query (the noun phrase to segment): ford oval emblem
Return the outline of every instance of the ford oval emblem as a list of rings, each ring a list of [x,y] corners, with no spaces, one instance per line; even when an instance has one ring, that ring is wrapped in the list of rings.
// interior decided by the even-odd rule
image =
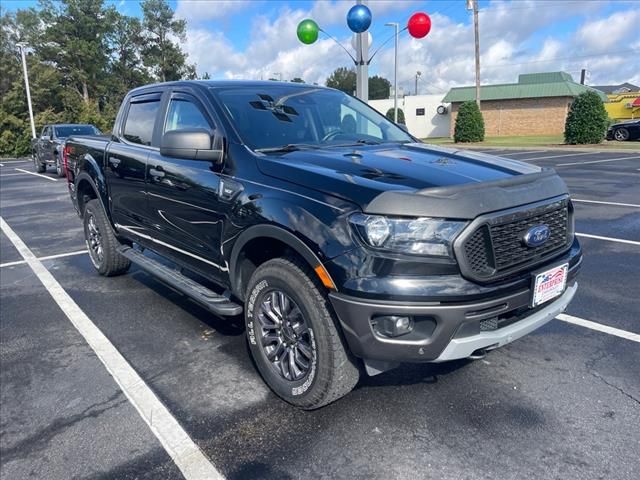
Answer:
[[[541,246],[550,238],[551,234],[550,228],[546,224],[541,224],[530,228],[525,234],[523,238],[524,244],[529,247],[533,248]]]

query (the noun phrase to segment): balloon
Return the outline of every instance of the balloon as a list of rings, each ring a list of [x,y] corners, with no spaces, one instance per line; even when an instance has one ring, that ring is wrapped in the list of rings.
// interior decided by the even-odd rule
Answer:
[[[371,24],[372,20],[372,15],[370,9],[364,5],[360,4],[353,6],[349,11],[347,15],[347,24],[350,29],[351,30],[356,33],[362,33],[366,31]]]
[[[427,13],[419,12],[412,15],[409,20],[407,26],[409,32],[411,36],[418,39],[423,38],[430,32],[431,26],[431,20]]]
[[[297,31],[297,36],[300,41],[305,44],[309,45],[314,43],[318,38],[319,31],[319,27],[317,23],[310,19],[305,19],[298,24]]]
[[[371,32],[367,32],[367,35],[362,37],[367,47],[371,46],[373,41],[372,38]],[[357,34],[353,33],[351,41],[351,45],[354,50],[357,50]]]

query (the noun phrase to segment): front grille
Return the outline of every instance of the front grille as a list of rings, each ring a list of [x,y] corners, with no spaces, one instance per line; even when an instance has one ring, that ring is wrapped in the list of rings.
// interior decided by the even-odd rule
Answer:
[[[492,279],[515,271],[539,263],[564,247],[568,246],[569,226],[569,206],[567,200],[561,200],[544,206],[493,217],[475,229],[464,241],[462,251],[464,255],[464,267],[476,277],[482,279]],[[550,238],[541,246],[532,248],[525,245],[523,239],[527,231],[532,227],[545,224],[550,228]]]

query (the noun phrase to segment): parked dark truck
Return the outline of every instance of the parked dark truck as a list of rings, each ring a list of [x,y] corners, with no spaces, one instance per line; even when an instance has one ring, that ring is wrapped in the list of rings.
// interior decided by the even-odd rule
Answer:
[[[577,291],[576,275],[582,260],[581,248],[574,234],[573,207],[564,183],[553,170],[485,154],[424,145],[361,101],[334,89],[290,83],[192,81],[151,85],[129,92],[119,111],[110,141],[87,137],[68,140],[68,184],[75,207],[82,218],[91,260],[101,276],[124,274],[132,262],[221,317],[244,314],[249,349],[265,382],[284,400],[304,409],[318,408],[342,397],[357,384],[361,370],[374,375],[405,362],[436,362],[479,357],[538,328],[564,310]],[[161,263],[142,252],[147,249],[171,261]]]
[[[75,135],[96,135],[100,133],[97,128],[92,125],[84,124],[57,124],[53,125],[45,125],[42,130],[40,137],[32,139],[32,158],[36,171],[40,173],[45,172],[48,165],[52,165],[56,167],[56,172],[59,177],[64,177],[65,173],[65,169],[63,163],[63,151],[66,138]]]

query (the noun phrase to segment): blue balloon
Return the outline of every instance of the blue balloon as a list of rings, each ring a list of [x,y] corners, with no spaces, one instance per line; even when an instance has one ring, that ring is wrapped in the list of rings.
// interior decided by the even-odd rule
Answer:
[[[347,15],[347,24],[351,31],[355,33],[362,33],[366,31],[371,24],[372,20],[372,15],[370,9],[364,5],[359,4],[353,6],[349,11]]]

